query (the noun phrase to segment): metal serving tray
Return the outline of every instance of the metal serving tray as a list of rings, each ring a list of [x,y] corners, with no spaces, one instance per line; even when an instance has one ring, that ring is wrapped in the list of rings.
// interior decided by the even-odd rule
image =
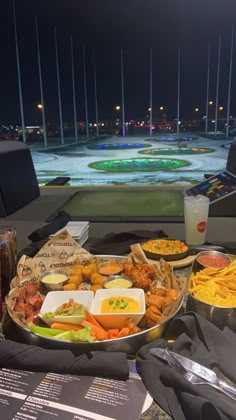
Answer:
[[[130,336],[116,339],[92,343],[80,343],[68,341],[63,341],[37,335],[19,325],[8,314],[8,320],[6,317],[6,321],[3,326],[6,338],[22,341],[29,344],[49,349],[68,349],[77,355],[85,352],[94,351],[108,351],[115,352],[119,351],[124,352],[130,355],[135,355],[138,350],[145,344],[150,342],[162,336],[163,333],[170,320],[179,312],[182,306],[184,298],[184,293],[179,302],[176,300],[176,307],[172,316],[162,323],[146,330]],[[124,259],[126,256],[106,255],[96,255],[97,257],[107,259]]]

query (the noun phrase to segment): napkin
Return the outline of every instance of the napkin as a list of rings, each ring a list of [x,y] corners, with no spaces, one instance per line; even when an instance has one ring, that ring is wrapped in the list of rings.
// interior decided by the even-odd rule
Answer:
[[[95,242],[90,248],[90,252],[99,255],[122,255],[130,253],[130,245],[140,242],[144,242],[146,240],[156,238],[163,238],[169,236],[162,230],[153,231],[141,230],[133,230],[133,231],[117,233],[111,233],[107,234],[104,238]]]
[[[93,351],[84,353],[77,357],[69,350],[51,350],[45,349],[31,345],[24,344],[9,340],[4,340],[0,342],[0,368],[45,372],[55,372],[55,373],[103,377],[122,380],[127,380],[129,376],[129,368],[126,354],[121,352],[111,352]]]
[[[31,233],[28,237],[31,241],[39,241],[47,238],[52,234],[56,233],[59,229],[63,228],[71,219],[71,216],[66,212],[62,210],[56,215],[52,221],[43,227],[37,229]]]
[[[227,327],[222,331],[201,316],[192,312],[188,312],[175,318],[169,325],[165,333],[165,337],[177,337],[174,343],[170,343],[166,340],[162,338],[143,346],[138,352],[136,356],[136,363],[138,372],[151,395],[156,401],[173,419],[180,420],[189,419],[193,420],[226,419],[235,419],[235,402],[231,399],[208,385],[193,385],[183,378],[183,376],[163,361],[156,358],[149,353],[149,349],[155,347],[168,348],[205,366],[213,370],[222,379],[229,378],[232,382],[236,384],[236,368],[235,359],[236,335]]]

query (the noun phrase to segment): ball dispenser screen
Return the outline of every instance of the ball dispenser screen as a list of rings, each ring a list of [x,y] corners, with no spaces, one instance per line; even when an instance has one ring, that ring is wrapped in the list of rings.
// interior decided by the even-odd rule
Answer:
[[[236,192],[236,176],[227,171],[223,171],[211,177],[196,185],[185,191],[185,195],[194,195],[201,194],[208,197],[211,203],[215,202],[224,198]]]

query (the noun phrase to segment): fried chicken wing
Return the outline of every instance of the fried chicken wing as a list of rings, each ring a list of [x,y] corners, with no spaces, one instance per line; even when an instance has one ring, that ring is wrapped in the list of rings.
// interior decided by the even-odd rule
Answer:
[[[132,277],[131,277],[134,283],[134,286],[137,288],[142,288],[144,291],[149,290],[149,289],[151,285],[151,281],[147,274],[141,271],[135,270],[137,271],[133,272]]]
[[[162,296],[166,296],[166,288],[162,287],[151,287],[150,289],[150,293],[153,295]]]
[[[166,295],[163,299],[162,306],[162,311],[164,311],[164,310],[167,306],[168,305],[176,300],[178,296],[178,291],[174,289],[167,289]]]
[[[178,292],[176,289],[167,289],[167,298],[172,300],[176,300],[177,298],[179,293]]]
[[[160,310],[155,306],[150,306],[146,311],[144,316],[140,322],[139,325],[139,327],[144,328],[150,328],[156,325],[159,321],[162,314]]]
[[[154,266],[150,264],[144,263],[143,264],[139,263],[140,264],[136,264],[136,268],[139,270],[143,271],[147,274],[150,279],[153,279],[154,278],[156,274],[156,270]]]
[[[133,280],[134,283],[134,287],[141,288],[147,291],[151,286],[152,281],[147,269],[148,264],[137,264],[134,266],[129,262],[127,262],[124,266],[124,274]]]
[[[148,307],[151,306],[155,306],[160,310],[162,309],[163,303],[165,299],[163,296],[160,296],[152,294],[147,293],[145,297],[146,304]]]

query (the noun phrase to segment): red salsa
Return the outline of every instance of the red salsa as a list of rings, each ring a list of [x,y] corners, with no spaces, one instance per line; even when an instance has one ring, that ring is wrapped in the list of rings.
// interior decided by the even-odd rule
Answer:
[[[229,263],[228,259],[222,256],[216,255],[202,255],[198,257],[198,262],[204,266],[208,267],[219,268],[226,267]]]

